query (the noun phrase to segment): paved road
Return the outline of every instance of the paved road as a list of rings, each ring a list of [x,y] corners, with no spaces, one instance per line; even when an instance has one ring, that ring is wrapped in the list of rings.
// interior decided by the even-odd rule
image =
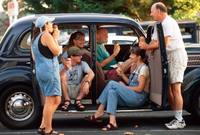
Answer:
[[[150,112],[146,113],[136,112],[138,113],[133,113],[129,114],[125,113],[119,115],[118,118],[118,123],[119,129],[114,131],[104,132],[100,130],[103,124],[102,125],[95,125],[84,120],[84,117],[88,114],[68,114],[58,113],[55,115],[54,122],[54,126],[58,131],[62,131],[66,135],[117,135],[124,135],[125,132],[130,132],[135,134],[133,135],[200,135],[200,120],[198,119],[193,119],[187,114],[189,113],[184,113],[185,115],[187,126],[185,129],[179,130],[167,130],[164,126],[163,124],[171,120],[172,118],[172,113],[170,112]],[[0,126],[0,135],[36,135],[36,129],[22,130],[11,130],[6,128],[1,125]],[[107,123],[107,116],[105,116],[103,120],[103,123]]]

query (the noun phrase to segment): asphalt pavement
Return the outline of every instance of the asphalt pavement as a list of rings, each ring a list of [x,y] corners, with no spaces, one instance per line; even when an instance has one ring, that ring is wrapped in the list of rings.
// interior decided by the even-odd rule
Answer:
[[[172,115],[173,116],[172,112],[168,111],[161,111],[157,112],[145,112],[123,113],[119,113],[117,119],[119,128],[117,130],[105,132],[106,131],[101,131],[101,127],[107,123],[108,118],[106,115],[103,119],[103,123],[97,125],[93,123],[91,123],[85,120],[84,117],[88,115],[88,113],[75,113],[77,114],[68,113],[62,114],[64,113],[56,113],[55,118],[54,116],[53,124],[54,128],[58,131],[60,131],[66,135],[124,135],[128,132],[129,134],[126,135],[130,135],[200,135],[200,120],[198,119],[191,118],[191,117],[188,112],[184,112],[184,117],[186,121],[187,127],[183,129],[179,130],[169,130],[165,128],[164,123],[168,122],[173,119]],[[0,124],[0,135],[37,135],[36,130],[37,129],[17,130],[12,130],[7,128]]]

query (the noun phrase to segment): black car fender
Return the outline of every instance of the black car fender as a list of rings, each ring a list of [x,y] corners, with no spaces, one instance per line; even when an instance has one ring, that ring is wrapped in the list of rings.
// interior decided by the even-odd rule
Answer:
[[[197,68],[193,70],[186,74],[184,77],[183,86],[182,84],[183,92],[184,106],[186,109],[190,109],[192,105],[194,98],[193,98],[195,95],[196,94],[199,92],[200,92],[200,68]]]
[[[0,93],[4,93],[2,92],[7,89],[11,86],[17,85],[21,84],[22,85],[28,86],[34,90],[33,88],[32,71],[31,67],[21,66],[17,66],[15,67],[11,67],[1,70],[0,75]],[[40,91],[34,91],[34,95],[40,97],[41,97],[41,95]],[[41,103],[41,98],[39,98],[40,100]]]

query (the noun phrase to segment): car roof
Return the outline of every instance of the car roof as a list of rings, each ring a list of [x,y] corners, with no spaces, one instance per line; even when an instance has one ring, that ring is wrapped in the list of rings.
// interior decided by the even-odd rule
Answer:
[[[125,24],[131,24],[136,27],[140,27],[140,25],[134,20],[130,18],[123,15],[117,14],[110,14],[92,13],[59,13],[55,14],[41,14],[29,15],[25,17],[19,18],[16,22],[17,24],[24,23],[30,23],[35,21],[37,17],[44,15],[48,16],[52,16],[55,17],[55,21],[53,22],[62,23],[71,23],[69,22],[78,23],[84,23],[82,22],[89,23],[108,23]]]

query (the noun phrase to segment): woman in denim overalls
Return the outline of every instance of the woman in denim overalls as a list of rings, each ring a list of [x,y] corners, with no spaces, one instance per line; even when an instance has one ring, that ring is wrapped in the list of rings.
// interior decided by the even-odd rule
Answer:
[[[98,100],[100,103],[100,105],[97,111],[94,115],[88,117],[89,120],[94,122],[98,119],[103,116],[104,112],[104,108],[106,107],[106,111],[109,115],[110,117],[109,124],[103,128],[101,129],[104,130],[111,130],[117,128],[116,118],[116,114],[117,106],[121,106],[138,107],[143,105],[147,99],[148,95],[149,77],[149,71],[148,67],[145,63],[146,58],[145,51],[140,49],[139,47],[134,47],[131,51],[130,58],[134,64],[135,68],[135,69],[127,79],[126,75],[119,69],[117,70],[118,74],[128,85],[126,85],[122,82],[110,81],[108,83],[105,87]]]
[[[59,30],[57,29],[53,29],[52,23],[50,22],[54,20],[54,18],[50,18],[45,16],[38,17],[35,23],[36,31],[39,27],[40,33],[33,36],[33,43],[31,47],[34,61],[35,63],[36,78],[39,84],[41,90],[44,97],[44,105],[42,122],[39,129],[38,128],[38,133],[43,135],[47,134],[49,135],[54,134],[52,135],[58,134],[60,134],[55,131],[53,131],[52,126],[52,120],[53,114],[57,108],[60,103],[61,99],[61,88],[59,72],[59,65],[57,57],[61,52],[63,50],[59,46],[56,40],[58,38],[59,34]],[[53,32],[53,35],[49,34]]]

